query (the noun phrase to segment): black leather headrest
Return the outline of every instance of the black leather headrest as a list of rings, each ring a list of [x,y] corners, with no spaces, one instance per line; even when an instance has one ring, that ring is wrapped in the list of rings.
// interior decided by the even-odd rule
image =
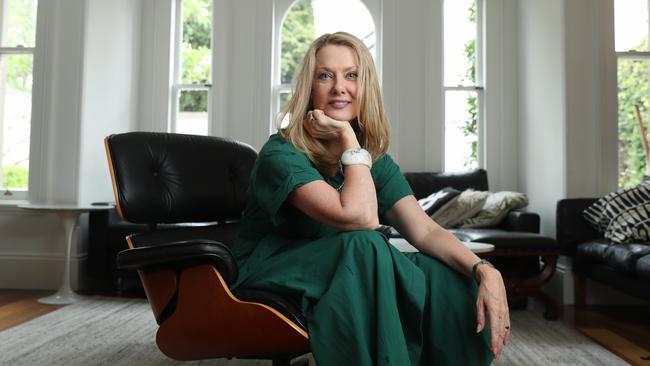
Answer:
[[[488,182],[487,171],[483,169],[476,169],[465,172],[413,172],[403,173],[412,189],[416,198],[418,199],[426,197],[435,192],[447,187],[451,187],[461,191],[471,188],[475,190],[488,191]]]
[[[247,144],[220,137],[147,132],[131,132],[107,136],[105,143],[112,175],[118,211],[123,219],[136,223],[148,223],[146,224],[220,221],[239,218],[246,205],[250,174],[257,155],[256,151]]]

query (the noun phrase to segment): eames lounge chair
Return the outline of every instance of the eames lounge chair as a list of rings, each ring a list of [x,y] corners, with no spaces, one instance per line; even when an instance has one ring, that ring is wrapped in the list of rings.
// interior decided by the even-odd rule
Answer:
[[[105,143],[112,179],[117,211],[122,219],[130,222],[148,224],[151,231],[127,236],[128,249],[117,254],[120,269],[137,270],[156,320],[159,326],[156,337],[157,346],[167,356],[177,360],[190,360],[214,358],[272,358],[274,366],[289,365],[292,358],[309,352],[309,339],[305,321],[298,307],[280,294],[254,289],[239,289],[234,294],[228,287],[237,280],[237,265],[230,249],[237,235],[237,222],[246,204],[250,173],[257,155],[254,149],[245,144],[224,138],[163,133],[133,132],[106,136]]]

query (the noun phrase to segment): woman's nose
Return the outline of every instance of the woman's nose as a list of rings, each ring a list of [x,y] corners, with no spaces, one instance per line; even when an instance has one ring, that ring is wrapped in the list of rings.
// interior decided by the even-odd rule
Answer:
[[[332,94],[337,95],[345,94],[346,92],[344,83],[338,78],[336,78],[333,85],[331,90]]]

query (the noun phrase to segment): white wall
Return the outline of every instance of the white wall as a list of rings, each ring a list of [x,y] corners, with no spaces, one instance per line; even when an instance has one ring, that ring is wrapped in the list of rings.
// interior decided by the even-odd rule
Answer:
[[[564,0],[537,1],[533,0],[521,0],[519,4],[519,128],[520,174],[521,190],[529,196],[529,210],[540,213],[542,220],[542,232],[549,235],[554,235],[554,211],[557,200],[565,196],[565,152],[565,104],[566,100],[565,77]]]
[[[140,3],[129,0],[115,0],[108,2],[104,0],[87,0],[85,18],[82,99],[81,117],[80,160],[78,202],[114,201],[112,187],[103,140],[106,135],[134,130],[137,123],[137,116],[139,108],[138,79],[140,64]]]

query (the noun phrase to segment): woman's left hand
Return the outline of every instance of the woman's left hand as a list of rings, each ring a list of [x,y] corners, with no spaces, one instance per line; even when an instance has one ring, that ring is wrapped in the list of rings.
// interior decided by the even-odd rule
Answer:
[[[482,265],[477,268],[477,277],[479,281],[479,286],[477,298],[477,333],[482,331],[485,327],[486,315],[489,317],[492,343],[491,344],[493,354],[497,360],[503,348],[508,344],[510,333],[510,323],[509,312],[505,287],[500,272],[491,266],[486,265]]]

